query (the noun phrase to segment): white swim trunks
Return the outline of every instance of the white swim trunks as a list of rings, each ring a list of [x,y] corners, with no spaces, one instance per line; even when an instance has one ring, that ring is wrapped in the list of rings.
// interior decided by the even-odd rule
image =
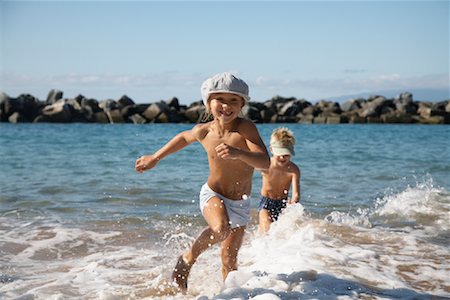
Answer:
[[[247,225],[249,221],[250,207],[250,198],[243,200],[232,200],[227,198],[220,194],[215,192],[206,183],[202,186],[199,197],[200,207],[202,214],[204,209],[208,202],[211,198],[216,196],[223,200],[223,202],[226,208],[231,228],[234,228]]]

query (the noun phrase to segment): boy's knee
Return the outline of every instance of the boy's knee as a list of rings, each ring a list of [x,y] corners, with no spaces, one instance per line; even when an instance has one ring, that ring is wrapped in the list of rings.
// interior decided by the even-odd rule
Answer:
[[[212,227],[211,228],[211,229],[216,236],[220,241],[224,240],[230,235],[231,231],[229,224],[225,223],[220,223],[222,224],[218,224]]]

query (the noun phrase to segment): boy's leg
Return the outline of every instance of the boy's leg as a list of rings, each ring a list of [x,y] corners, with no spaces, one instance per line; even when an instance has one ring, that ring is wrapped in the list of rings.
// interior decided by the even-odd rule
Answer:
[[[268,231],[272,222],[272,220],[270,212],[266,209],[261,209],[258,216],[259,220],[259,226],[258,230],[259,234],[260,234],[264,233]]]
[[[225,280],[229,272],[237,269],[237,258],[238,252],[242,244],[246,226],[236,227],[238,228],[231,229],[231,234],[222,242],[221,247],[222,269],[222,274],[223,280]]]
[[[179,259],[172,275],[173,280],[177,283],[180,288],[184,290],[187,289],[187,278],[189,274],[191,266],[192,266],[200,255],[203,252],[213,245],[227,238],[231,233],[226,210],[222,200],[217,197],[212,197],[208,202],[207,206],[203,210],[203,215],[209,226],[208,228],[204,229],[194,242],[190,249],[183,255]]]
[[[188,263],[194,263],[198,256],[207,249],[213,245],[226,239],[231,232],[231,229],[228,220],[227,212],[222,200],[218,197],[214,197],[209,200],[207,205],[203,211],[203,215],[209,226],[209,227],[204,230],[194,242],[190,250],[185,254],[185,258]]]

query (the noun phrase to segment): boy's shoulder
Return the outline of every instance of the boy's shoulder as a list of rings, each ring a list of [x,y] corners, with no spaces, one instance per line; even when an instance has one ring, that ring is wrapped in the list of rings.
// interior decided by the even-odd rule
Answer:
[[[250,120],[243,118],[240,117],[236,119],[237,123],[237,131],[242,134],[248,133],[252,133],[257,132],[257,129],[255,124]]]
[[[287,174],[291,174],[295,173],[298,174],[300,173],[300,169],[298,166],[298,165],[291,161],[288,161],[290,162],[286,165],[281,167],[273,166],[272,166],[267,170],[265,171],[275,170],[273,171],[278,170],[278,172],[286,173]]]
[[[193,134],[197,140],[201,140],[206,136],[210,129],[211,123],[212,122],[208,122],[206,123],[201,123],[194,126],[192,130]]]
[[[291,161],[290,162],[288,167],[291,173],[300,174],[300,169],[298,165]]]

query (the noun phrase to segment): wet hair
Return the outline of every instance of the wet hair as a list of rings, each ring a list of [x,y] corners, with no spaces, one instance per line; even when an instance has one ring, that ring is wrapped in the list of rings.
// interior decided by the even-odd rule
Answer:
[[[293,147],[296,142],[293,132],[289,129],[285,127],[280,127],[273,130],[273,131],[271,135],[270,142],[271,144],[276,141],[280,143],[281,143],[282,146],[287,147]]]

